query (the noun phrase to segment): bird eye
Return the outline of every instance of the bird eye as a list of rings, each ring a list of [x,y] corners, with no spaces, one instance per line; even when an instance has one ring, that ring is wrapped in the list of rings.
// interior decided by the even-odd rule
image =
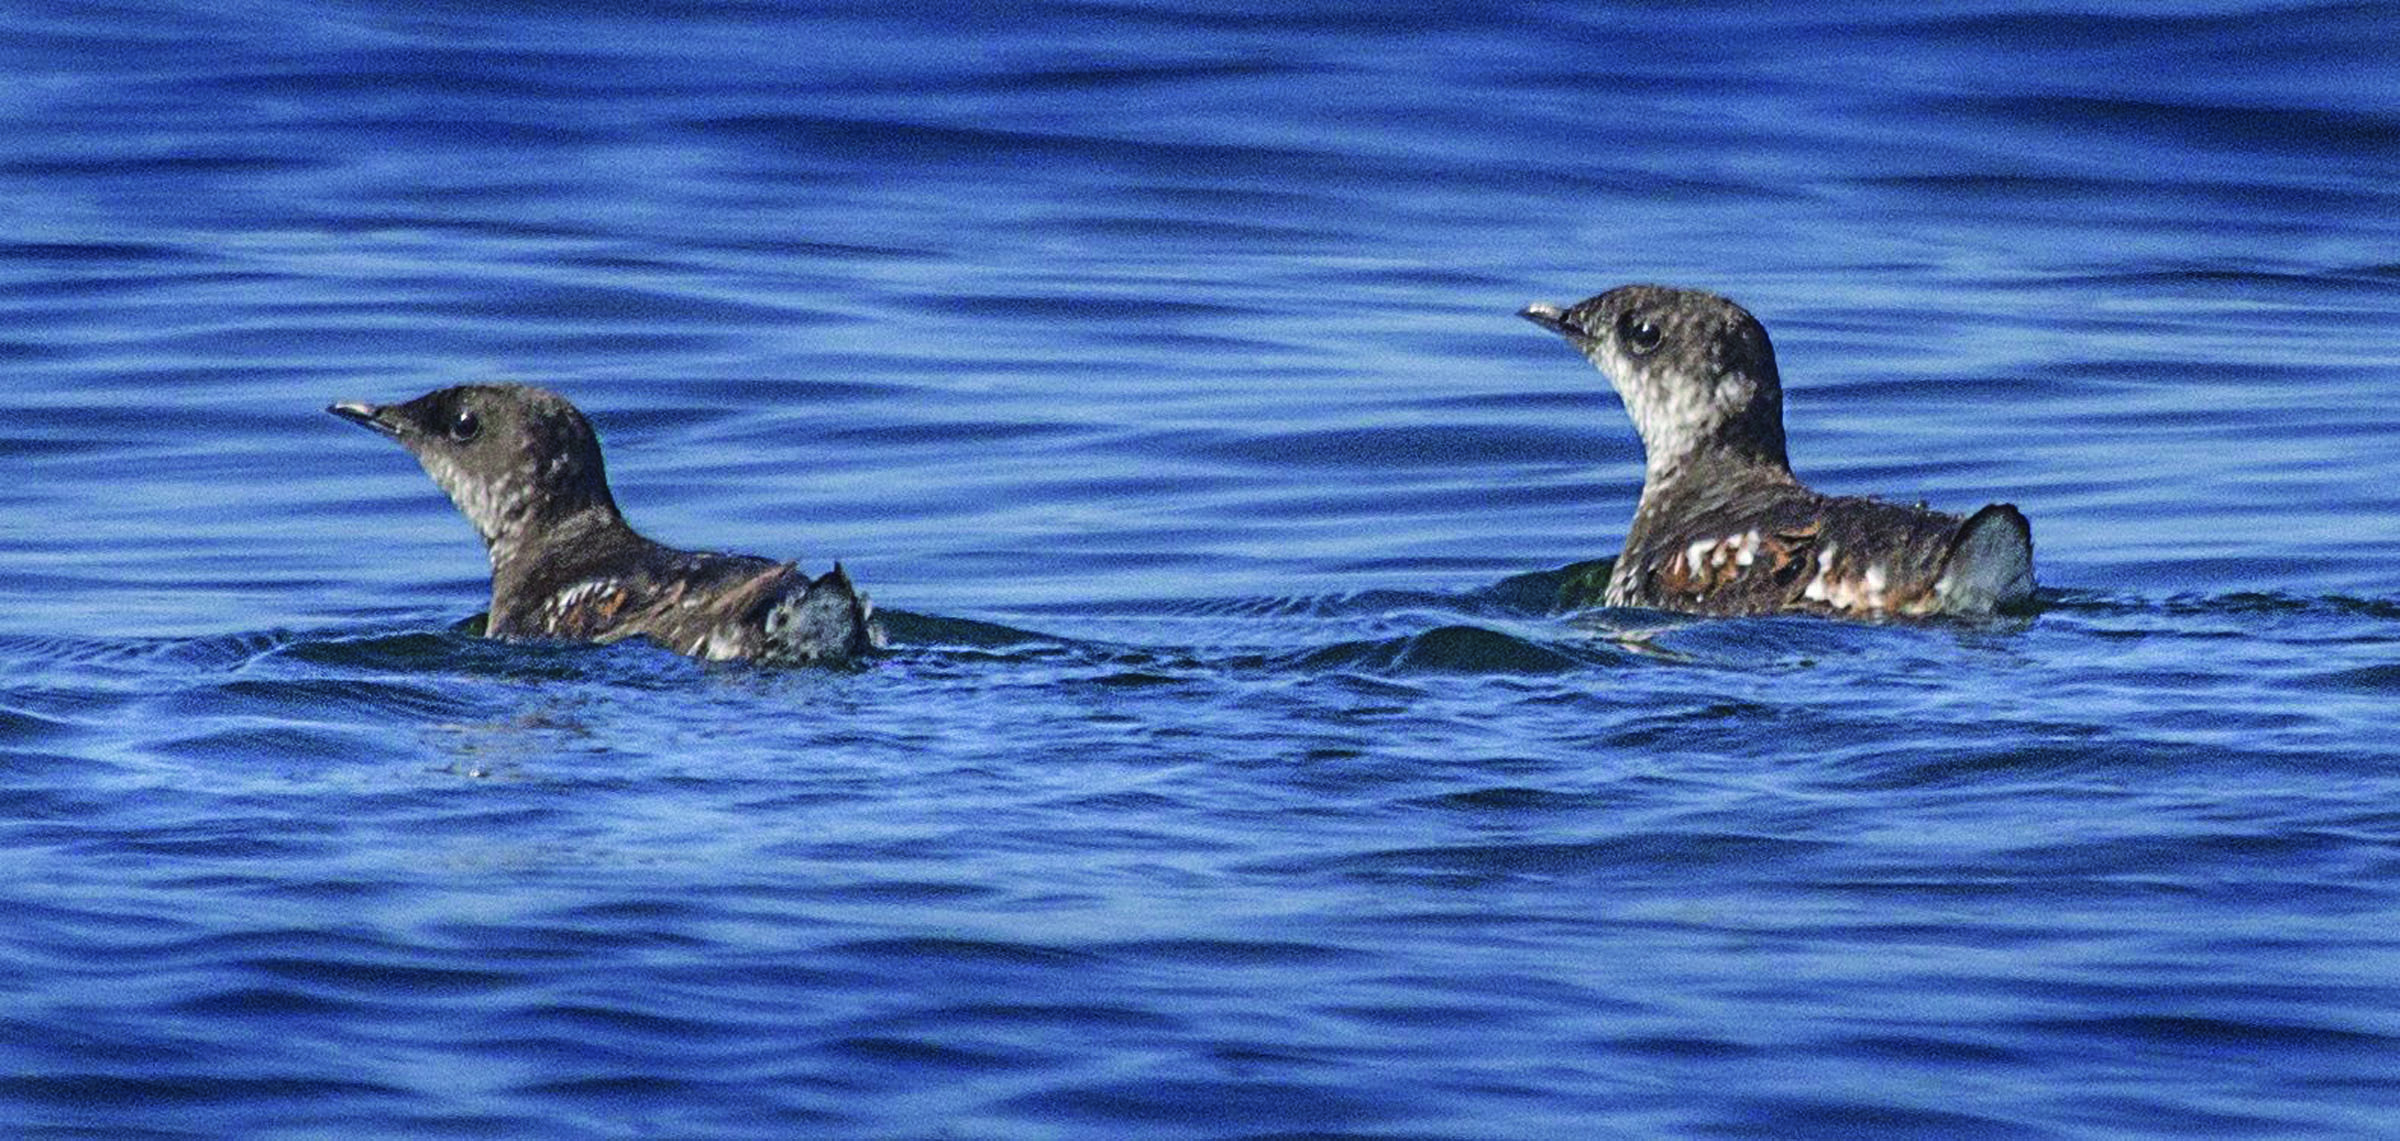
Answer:
[[[474,440],[480,432],[480,421],[474,410],[462,409],[455,414],[447,429],[449,437],[455,442],[463,444]]]
[[[1619,321],[1619,335],[1629,352],[1637,356],[1646,355],[1658,348],[1663,339],[1663,332],[1652,322],[1629,313]]]

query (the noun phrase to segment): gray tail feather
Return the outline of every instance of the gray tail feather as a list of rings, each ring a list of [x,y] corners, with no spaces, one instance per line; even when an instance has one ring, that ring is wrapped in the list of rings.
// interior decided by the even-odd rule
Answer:
[[[1975,513],[1959,528],[1946,562],[1940,591],[1946,613],[1985,614],[2030,600],[2035,587],[2030,523],[2013,504],[1990,504]]]
[[[881,625],[873,620],[873,605],[865,594],[857,590],[838,562],[832,570],[810,582],[804,590],[788,593],[766,614],[763,661],[807,663],[844,663],[882,648],[887,643]]]

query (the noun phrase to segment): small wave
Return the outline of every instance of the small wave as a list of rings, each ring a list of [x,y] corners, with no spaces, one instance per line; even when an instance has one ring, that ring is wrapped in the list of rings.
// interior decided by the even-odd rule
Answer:
[[[1478,592],[1474,596],[1535,613],[1555,613],[1597,606],[1616,562],[1613,557],[1582,561],[1551,570],[1518,574],[1501,580]]]
[[[1048,1119],[1109,1124],[1128,1134],[1169,1132],[1158,1127],[1201,1121],[1229,1131],[1226,1135],[1344,1137],[1368,1136],[1366,1128],[1417,1110],[1410,1095],[1389,1089],[1367,1098],[1334,1081],[1147,1077],[1141,1079],[1075,1083],[1015,1096],[1004,1103],[1011,1109]],[[1282,1065],[1292,1060],[1272,1056],[1261,1060]]]
[[[894,610],[881,611],[895,663],[916,675],[1037,665],[1062,682],[1096,674],[1113,686],[1171,684],[1214,673],[1548,676],[1670,662],[1748,670],[1806,667],[1872,653],[1889,660],[1949,661],[1955,648],[2004,644],[2048,615],[2088,628],[2201,615],[2264,621],[2278,630],[2300,620],[2385,621],[2400,618],[2400,599],[2251,592],[2150,597],[2074,588],[2045,588],[2026,611],[1990,622],[1879,625],[1786,615],[1725,619],[1576,604],[1580,592],[1606,577],[1608,559],[1508,577],[1466,592],[1382,589],[1335,595],[1164,599],[1037,608],[1070,632],[1052,633],[1003,622]],[[445,626],[260,630],[192,638],[98,638],[33,635],[0,636],[0,658],[60,671],[192,679],[197,675],[242,675],[211,699],[341,705],[354,699],[389,713],[443,704],[441,695],[401,688],[344,695],[341,678],[401,679],[434,676],[672,688],[745,667],[697,662],[640,640],[603,646],[487,640],[480,615]],[[2393,670],[2370,660],[2303,679],[2329,689],[2381,693],[2394,689]],[[39,737],[47,710],[21,706],[9,730]],[[2239,636],[2248,622],[2236,621],[2218,636]]]
[[[1475,674],[1560,674],[1591,667],[1626,664],[1631,656],[1623,651],[1594,644],[1546,643],[1474,625],[1452,624],[1398,637],[1344,642],[1305,650],[1282,658],[1283,664],[1309,671],[1361,670],[1369,672]]]
[[[1264,862],[1252,869],[1329,878],[1459,885],[1488,883],[1516,877],[1671,878],[1684,875],[1705,876],[1727,868],[1756,873],[1777,861],[1804,858],[1834,846],[1822,841],[1747,833],[1679,830],[1633,833],[1581,842],[1537,843],[1512,842],[1383,849]]]
[[[2356,617],[2385,620],[2400,619],[2400,597],[2373,597],[2336,594],[2309,595],[2275,591],[2241,591],[2177,594],[2160,597],[2077,588],[2045,588],[2036,595],[2040,610],[2084,614],[2183,617],[2219,615]]]
[[[378,674],[448,674],[530,681],[609,681],[639,685],[691,678],[701,665],[648,643],[630,642],[602,646],[562,643],[496,641],[456,627],[442,631],[411,631],[358,634],[329,633],[299,639],[277,649],[270,657],[346,672]]]
[[[68,723],[27,711],[0,706],[0,745],[23,746],[70,736],[74,733],[74,727]]]

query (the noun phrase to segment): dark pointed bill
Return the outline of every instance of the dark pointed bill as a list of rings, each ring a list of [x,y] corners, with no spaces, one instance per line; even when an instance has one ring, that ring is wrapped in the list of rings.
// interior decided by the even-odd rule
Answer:
[[[388,436],[397,436],[397,430],[389,423],[378,416],[380,410],[377,406],[361,402],[342,402],[329,405],[326,410],[331,414]]]
[[[1566,311],[1553,304],[1536,302],[1519,311],[1520,316],[1563,336],[1579,339],[1588,339],[1588,335],[1567,320]]]

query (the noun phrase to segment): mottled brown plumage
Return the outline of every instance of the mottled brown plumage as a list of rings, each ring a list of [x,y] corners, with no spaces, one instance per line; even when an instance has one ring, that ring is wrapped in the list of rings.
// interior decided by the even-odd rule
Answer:
[[[399,405],[335,404],[328,411],[398,440],[472,522],[486,543],[494,573],[487,634],[495,638],[609,642],[640,636],[694,657],[785,662],[843,661],[882,644],[871,606],[838,565],[814,580],[791,564],[753,556],[677,550],[644,538],[626,523],[612,498],[597,437],[586,418],[562,396],[517,384],[444,388]]]
[[[1966,518],[1867,498],[1824,496],[1803,486],[1789,469],[1782,418],[1782,393],[1771,341],[1755,317],[1725,298],[1697,291],[1640,285],[1616,288],[1566,309],[1537,303],[1521,315],[1564,336],[1608,377],[1638,429],[1646,455],[1645,483],[1635,516],[1601,602],[1731,616],[1793,611],[1868,618],[1987,613],[2029,599],[2033,588],[2030,527],[2011,505],[1991,504]]]

